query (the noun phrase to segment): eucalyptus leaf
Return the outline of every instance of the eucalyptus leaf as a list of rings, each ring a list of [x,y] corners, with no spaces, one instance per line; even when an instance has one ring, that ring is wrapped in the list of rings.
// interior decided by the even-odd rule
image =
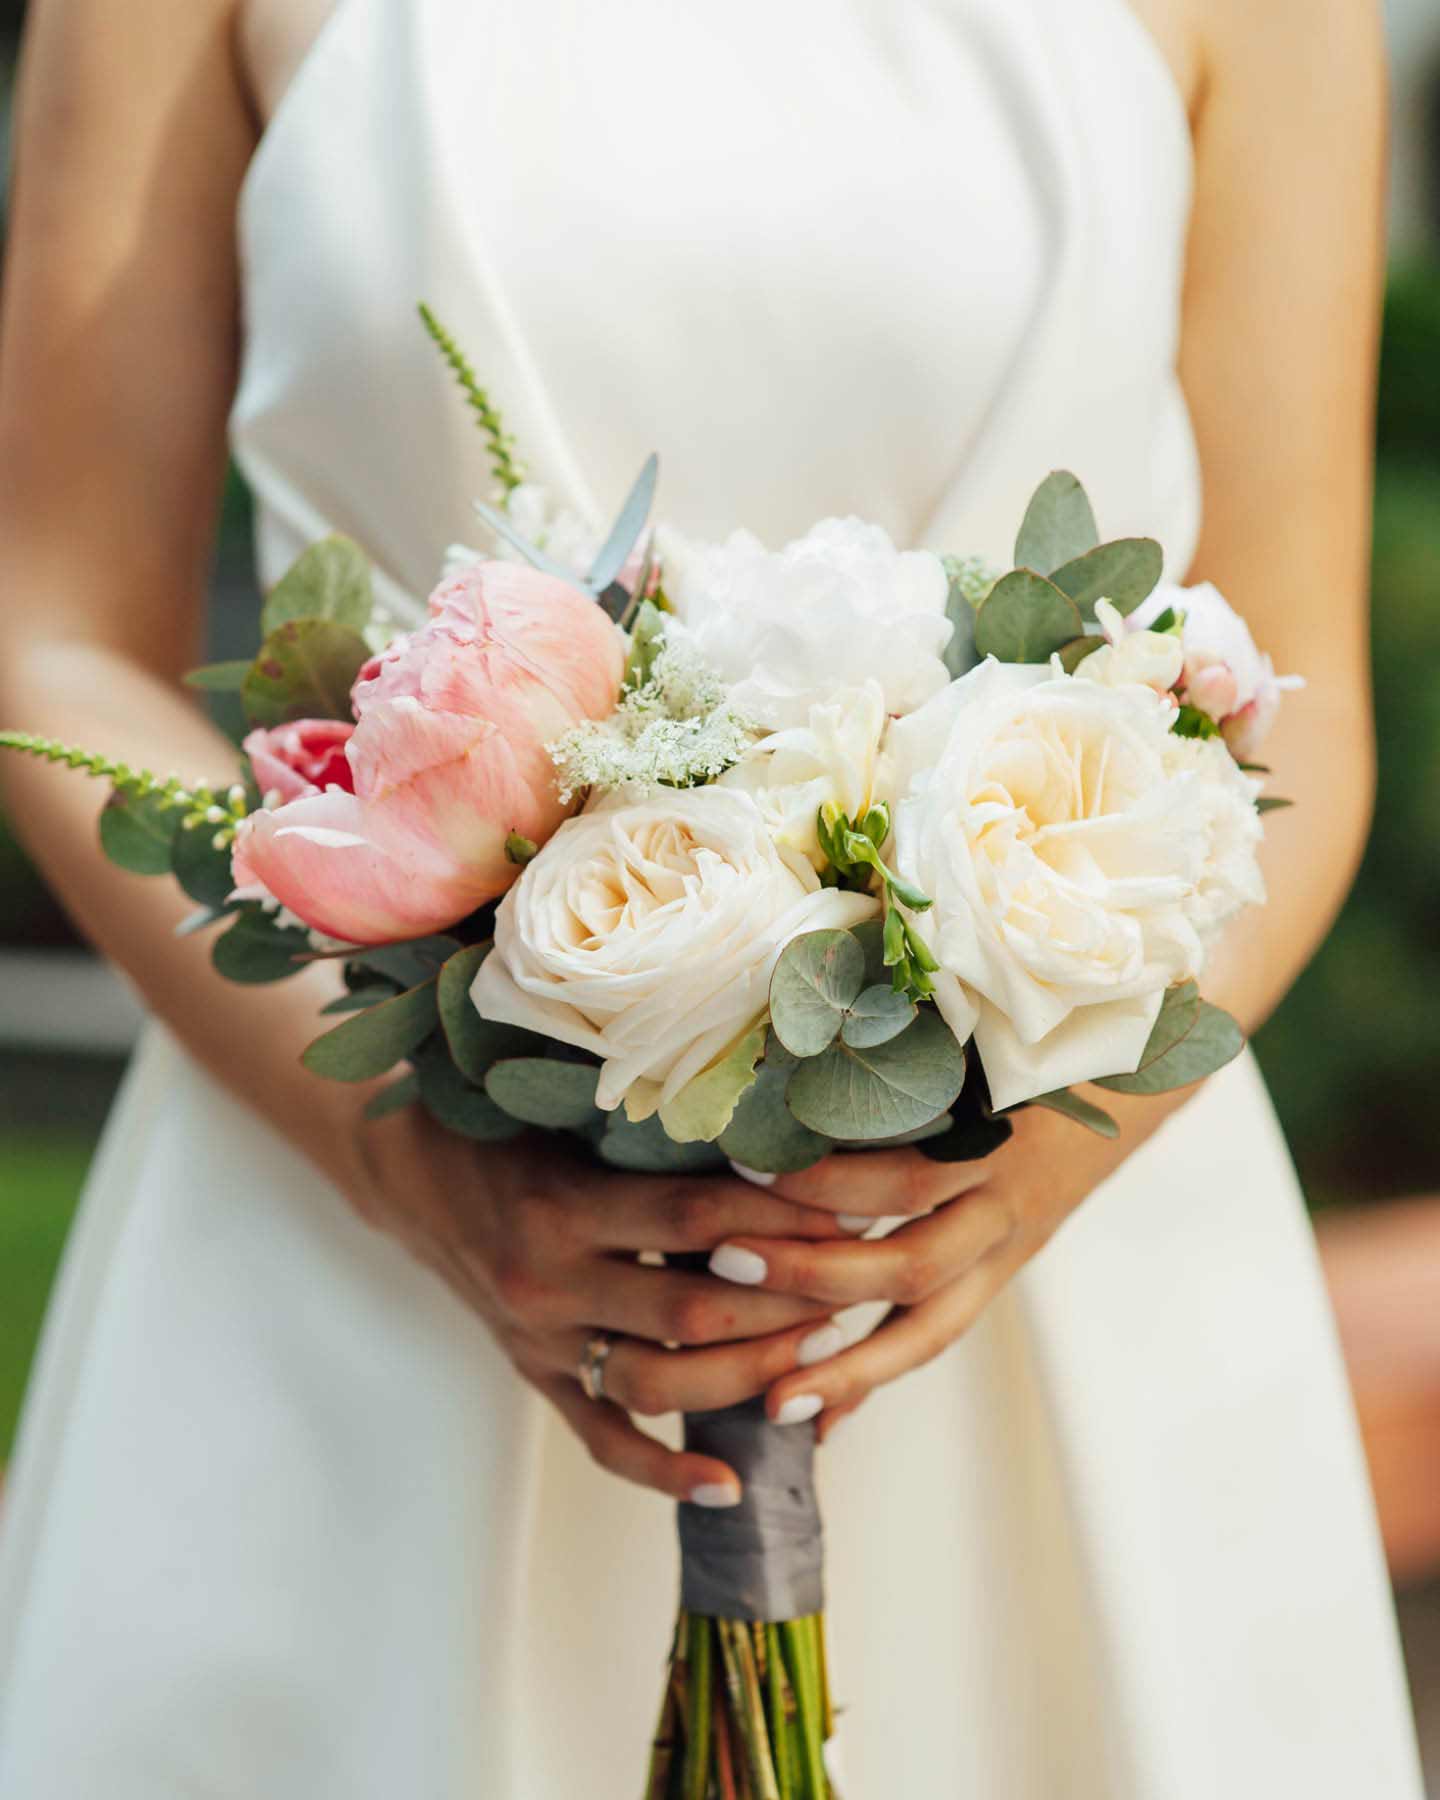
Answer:
[[[290,977],[310,965],[310,945],[308,933],[296,928],[280,926],[258,906],[248,906],[236,916],[234,924],[214,942],[211,959],[218,972],[227,979],[242,984],[259,985]]]
[[[880,919],[871,919],[850,928],[851,934],[860,945],[865,958],[863,988],[888,984],[890,980],[890,972],[885,960],[884,933],[884,922]]]
[[[398,1078],[368,1101],[363,1110],[364,1117],[373,1122],[389,1116],[417,1102],[421,1096],[419,1079],[412,1071]]]
[[[390,985],[379,985],[373,987],[361,988],[347,992],[329,1003],[321,1009],[322,1016],[344,1015],[365,1010],[393,997],[396,991]]]
[[[1119,539],[1099,546],[1057,568],[1052,575],[1052,582],[1075,601],[1087,622],[1095,619],[1095,602],[1102,598],[1108,599],[1121,614],[1129,614],[1151,594],[1160,581],[1163,570],[1163,553],[1159,544],[1148,538]]]
[[[1091,504],[1079,480],[1070,471],[1052,471],[1036,492],[1029,504],[1016,542],[1015,559],[1017,566],[1046,575],[1092,550],[1100,540]]]
[[[200,904],[217,910],[223,908],[234,888],[229,846],[216,849],[214,828],[202,824],[188,829],[181,825],[176,829],[172,812],[171,868],[183,891]]]
[[[446,935],[435,935],[398,943],[364,947],[347,953],[346,962],[374,972],[404,988],[416,986],[438,975],[444,964],[462,949],[459,940]]]
[[[502,1142],[517,1135],[526,1128],[497,1105],[482,1088],[468,1081],[453,1061],[443,1037],[436,1035],[427,1040],[414,1060],[422,1102],[432,1117],[448,1131],[478,1142]]]
[[[726,1155],[717,1145],[701,1142],[682,1144],[671,1141],[657,1115],[635,1124],[628,1120],[621,1108],[610,1115],[609,1123],[598,1145],[598,1155],[611,1166],[636,1172],[661,1173],[700,1173],[719,1172],[727,1167]]]
[[[799,1063],[771,1031],[754,1083],[739,1101],[731,1121],[716,1142],[719,1149],[745,1167],[763,1172],[792,1173],[809,1167],[833,1150],[833,1140],[810,1130],[796,1119],[785,1100],[786,1088]]]
[[[1002,662],[1039,664],[1084,633],[1084,622],[1074,601],[1043,577],[1025,568],[1002,577],[978,611],[976,626],[976,646],[981,657],[993,655]]]
[[[434,980],[407,991],[347,1019],[311,1043],[301,1057],[302,1065],[317,1075],[344,1082],[360,1082],[378,1077],[416,1049],[434,1029],[438,1015]]]
[[[523,1057],[497,1061],[487,1072],[484,1083],[486,1093],[507,1114],[523,1123],[554,1130],[582,1128],[602,1118],[595,1100],[599,1071],[594,1065],[542,1057]]]
[[[587,584],[593,592],[602,592],[615,579],[641,535],[653,504],[659,469],[658,458],[653,452],[647,459],[588,575]]]
[[[107,800],[100,814],[99,833],[102,848],[111,862],[134,874],[152,876],[168,873],[172,867],[172,846],[178,816],[175,809],[162,807],[154,795],[138,796],[118,791]]]
[[[624,674],[624,689],[628,692],[643,685],[650,677],[665,638],[665,622],[663,613],[650,601],[643,601],[639,607],[630,635],[631,647]]]
[[[841,1031],[843,1042],[852,1048],[861,1049],[877,1046],[897,1036],[910,1025],[916,1015],[916,1005],[907,995],[897,994],[889,982],[866,988],[858,995],[845,1016]]]
[[[1094,1085],[1123,1094],[1152,1095],[1191,1085],[1233,1060],[1244,1047],[1244,1036],[1235,1020],[1221,1009],[1202,1001],[1194,1025],[1169,1051],[1135,1073],[1104,1078]]]
[[[1104,645],[1106,641],[1102,635],[1088,635],[1070,641],[1057,652],[1062,666],[1068,674],[1073,675],[1087,657]]]
[[[241,688],[241,699],[249,723],[266,728],[305,718],[347,720],[351,719],[350,690],[370,651],[363,637],[352,627],[334,619],[290,619],[267,636]]]
[[[1108,1113],[1066,1088],[1035,1097],[1028,1103],[1063,1115],[1104,1138],[1112,1139],[1119,1135],[1119,1125]]]
[[[1200,999],[1197,985],[1192,979],[1168,988],[1138,1066],[1143,1071],[1174,1049],[1197,1023],[1200,1015]]]
[[[547,1040],[520,1028],[483,1019],[477,1011],[470,993],[474,979],[490,947],[489,942],[469,947],[451,956],[441,969],[438,982],[438,1004],[441,1027],[454,1062],[472,1083],[482,1084],[489,1069],[501,1059],[545,1054]]]
[[[1294,802],[1289,799],[1276,796],[1264,795],[1257,799],[1256,804],[1257,812],[1262,815],[1273,811],[1286,809],[1292,807]]]
[[[730,1046],[726,1053],[696,1075],[674,1095],[660,1105],[658,1115],[668,1135],[679,1142],[714,1142],[730,1123],[740,1099],[754,1082],[756,1065],[765,1048],[766,1028],[763,1020]]]
[[[335,533],[308,547],[268,594],[261,616],[261,632],[267,637],[288,621],[326,619],[363,631],[370,619],[374,601],[369,561],[358,545],[347,537]]]
[[[848,930],[828,929],[802,935],[790,942],[779,956],[770,984],[770,1008],[773,1027],[782,1044],[798,1057],[813,1057],[830,1045],[841,1030],[846,1010],[861,992],[865,970],[865,954],[858,940]]]
[[[802,1123],[825,1135],[854,1142],[890,1138],[926,1125],[953,1105],[962,1088],[965,1071],[964,1052],[939,1014],[927,1008],[899,1036],[871,1049],[854,1049],[836,1042],[819,1055],[803,1060],[789,1082],[787,1097],[791,1110]]]
[[[942,654],[947,671],[952,679],[957,679],[976,666],[980,659],[976,647],[976,610],[970,601],[960,580],[951,574],[947,593],[946,616],[952,626],[952,635]]]
[[[202,666],[188,672],[182,678],[185,685],[201,691],[220,693],[239,692],[252,665],[250,659],[238,659],[218,662]]]

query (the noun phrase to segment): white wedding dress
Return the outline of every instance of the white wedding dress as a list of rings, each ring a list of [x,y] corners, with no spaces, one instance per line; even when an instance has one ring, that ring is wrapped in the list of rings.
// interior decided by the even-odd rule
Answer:
[[[1107,533],[1155,532],[1183,571],[1198,524],[1197,462],[1173,365],[1191,170],[1187,121],[1167,68],[1121,0],[341,0],[270,123],[242,195],[246,355],[233,438],[257,494],[266,577],[327,528],[351,532],[375,554],[396,616],[410,617],[487,480],[480,442],[414,317],[423,296],[461,337],[545,484],[599,524],[653,446],[663,452],[661,515],[698,534],[744,522],[777,542],[830,512],[876,517],[902,541],[1004,556],[1027,494],[1052,465],[1083,475]],[[639,1800],[677,1581],[668,1505],[598,1473],[467,1313],[155,1029],[147,1034],[100,1152],[48,1325],[0,1532],[0,1797],[9,1800]],[[875,1399],[823,1452],[834,1657],[849,1800],[1418,1800],[1420,1785],[1387,1587],[1344,1377],[1300,1195],[1256,1068],[1247,1057],[1215,1079],[1094,1195],[960,1346]]]

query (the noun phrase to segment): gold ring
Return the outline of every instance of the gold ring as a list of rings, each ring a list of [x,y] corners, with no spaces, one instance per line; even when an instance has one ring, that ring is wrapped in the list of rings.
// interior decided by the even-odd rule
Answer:
[[[613,1342],[605,1332],[597,1332],[588,1340],[578,1372],[580,1384],[587,1398],[594,1402],[605,1398],[604,1389],[605,1364],[613,1348]]]

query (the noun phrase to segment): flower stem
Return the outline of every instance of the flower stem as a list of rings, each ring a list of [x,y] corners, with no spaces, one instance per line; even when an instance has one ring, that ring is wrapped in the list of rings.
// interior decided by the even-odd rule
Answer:
[[[222,794],[205,783],[184,784],[175,773],[163,778],[146,769],[136,769],[92,751],[33,734],[15,731],[0,731],[0,747],[74,769],[93,779],[109,780],[116,793],[127,799],[148,800],[163,810],[184,810],[183,824],[188,830],[202,824],[223,826],[225,837],[233,836],[234,825],[247,814],[244,788],[235,783]]]
[[[688,1700],[684,1781],[682,1791],[685,1800],[706,1800],[709,1789],[713,1711],[712,1652],[712,1628],[710,1620],[693,1615],[682,1615],[688,1650]]]

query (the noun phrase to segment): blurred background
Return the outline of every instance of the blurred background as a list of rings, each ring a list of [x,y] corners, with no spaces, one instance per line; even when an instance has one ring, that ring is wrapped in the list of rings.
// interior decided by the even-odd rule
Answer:
[[[1314,1209],[1365,1433],[1401,1614],[1433,1795],[1440,1799],[1440,1076],[1440,692],[1431,664],[1440,573],[1440,9],[1435,0],[1390,0],[1387,9],[1395,80],[1391,252],[1378,418],[1373,647],[1379,709],[1381,784],[1375,828],[1359,881],[1328,943],[1256,1043]],[[48,1291],[93,1149],[140,1016],[132,997],[80,944],[0,819],[0,1469],[8,1453]],[[233,480],[226,501],[214,581],[212,627],[217,658],[248,653],[254,614],[245,493]],[[0,181],[8,163],[9,100],[23,0],[0,0]]]

